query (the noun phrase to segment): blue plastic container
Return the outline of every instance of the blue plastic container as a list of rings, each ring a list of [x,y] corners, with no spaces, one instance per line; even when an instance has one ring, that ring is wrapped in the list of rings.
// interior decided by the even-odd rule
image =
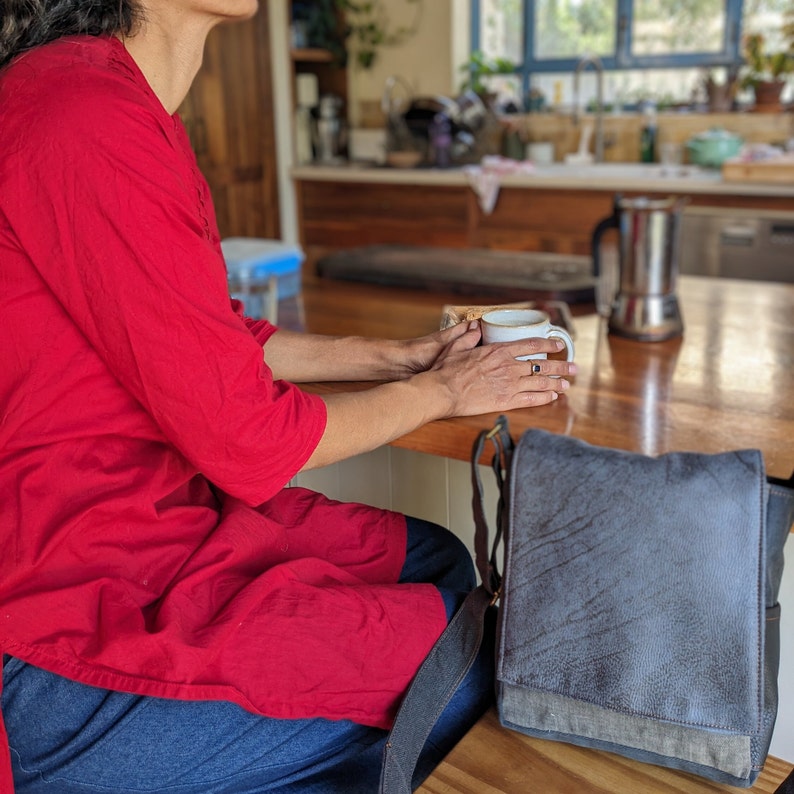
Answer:
[[[301,266],[305,257],[301,248],[296,245],[274,240],[240,237],[232,237],[222,240],[221,245],[226,262],[230,296],[243,302],[246,315],[254,319],[267,319],[273,323],[277,322],[278,300],[301,295]]]

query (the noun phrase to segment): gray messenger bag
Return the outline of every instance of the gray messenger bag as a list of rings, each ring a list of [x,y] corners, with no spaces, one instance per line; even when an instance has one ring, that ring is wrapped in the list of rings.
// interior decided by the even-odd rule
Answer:
[[[794,482],[767,478],[760,451],[744,450],[715,454],[676,452],[654,457],[591,445],[577,439],[532,429],[514,445],[503,416],[494,428],[479,435],[472,454],[476,557],[482,584],[471,593],[429,655],[408,691],[385,748],[381,791],[385,794],[409,793],[412,771],[429,731],[473,661],[481,642],[485,610],[499,599],[495,690],[501,725],[532,736],[600,749],[739,787],[750,787],[763,769],[776,717],[780,606],[777,599],[783,568],[783,547],[794,519]],[[500,492],[495,541],[489,545],[478,462],[486,443],[495,445],[492,465]],[[504,575],[499,572],[497,549],[504,547]]]

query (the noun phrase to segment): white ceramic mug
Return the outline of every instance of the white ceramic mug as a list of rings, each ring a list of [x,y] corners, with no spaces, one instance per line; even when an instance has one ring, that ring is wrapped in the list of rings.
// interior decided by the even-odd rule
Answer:
[[[540,310],[528,309],[497,309],[485,313],[481,318],[482,340],[484,344],[513,341],[531,338],[559,338],[567,348],[566,361],[572,361],[574,357],[574,345],[570,334],[563,328],[553,325],[548,314]],[[520,360],[548,358],[546,352],[516,357]]]

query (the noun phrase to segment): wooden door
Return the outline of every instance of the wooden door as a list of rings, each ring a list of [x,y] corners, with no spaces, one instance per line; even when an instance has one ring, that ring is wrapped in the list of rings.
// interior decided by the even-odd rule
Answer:
[[[246,22],[218,26],[209,36],[201,69],[179,112],[185,122],[201,169],[211,188],[221,236],[245,236],[278,239],[280,235],[275,137],[273,118],[272,66],[270,60],[268,14],[261,10],[254,19]]]

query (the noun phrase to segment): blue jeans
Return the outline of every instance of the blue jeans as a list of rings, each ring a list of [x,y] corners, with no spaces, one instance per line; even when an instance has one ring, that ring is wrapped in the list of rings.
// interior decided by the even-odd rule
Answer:
[[[16,794],[129,794],[147,792],[174,794],[237,794],[263,792],[282,794],[372,794],[378,791],[385,732],[351,722],[320,719],[286,720],[259,717],[227,702],[189,702],[130,695],[78,684],[9,657],[4,657],[2,709],[9,737]],[[469,553],[458,539],[441,527],[409,517],[407,555],[400,582],[433,582],[440,590],[450,617],[476,582]],[[474,667],[436,725],[423,752],[414,781],[415,789],[491,703],[493,682],[493,637],[488,638]]]

